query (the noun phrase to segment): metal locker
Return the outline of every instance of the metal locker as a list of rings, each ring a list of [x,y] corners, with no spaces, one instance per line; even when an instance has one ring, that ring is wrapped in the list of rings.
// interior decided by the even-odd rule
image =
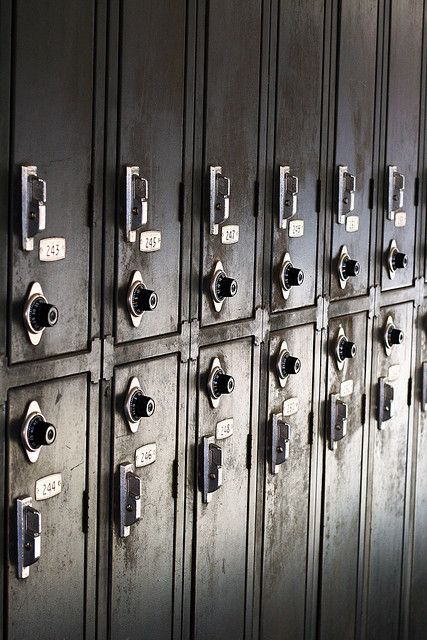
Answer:
[[[177,332],[180,320],[180,279],[181,223],[183,214],[185,169],[184,162],[186,75],[186,2],[152,2],[128,0],[121,4],[119,39],[117,148],[115,234],[116,255],[115,282],[111,284],[115,301],[115,335],[118,343]]]
[[[382,245],[378,249],[378,258],[381,262],[381,283],[382,291],[411,285],[416,276],[415,269],[416,222],[417,210],[419,136],[420,132],[421,78],[423,26],[423,0],[390,0],[389,12],[388,71],[386,78],[384,120],[382,124],[383,143],[385,147],[382,168]]]
[[[334,24],[338,44],[336,57],[332,71],[332,87],[335,91],[334,114],[333,162],[331,179],[333,184],[332,203],[331,245],[329,289],[331,298],[353,297],[367,294],[371,271],[371,249],[376,209],[373,200],[373,167],[376,157],[376,132],[374,127],[377,114],[376,104],[377,96],[377,46],[379,30],[382,25],[378,0],[366,0],[362,2],[336,2],[334,10],[337,14]]]
[[[261,251],[257,244],[257,229],[259,178],[258,158],[259,154],[261,46],[263,0],[248,0],[243,8],[237,3],[220,0],[216,2],[203,2],[200,6],[206,8],[204,35],[206,41],[203,68],[199,73],[203,79],[203,121],[199,126],[204,128],[201,141],[202,167],[200,216],[201,231],[200,318],[203,326],[254,316],[255,267]]]
[[[180,606],[180,578],[182,535],[182,509],[178,501],[178,472],[182,474],[184,452],[182,432],[183,407],[180,397],[180,377],[183,371],[177,355],[171,354],[118,367],[115,371],[113,391],[113,452],[111,473],[114,497],[111,530],[110,640],[133,639],[160,640],[179,636]]]
[[[317,446],[312,425],[317,423],[318,377],[315,373],[315,365],[319,363],[315,355],[320,346],[314,325],[307,324],[271,334],[269,357],[267,434],[265,480],[265,504],[264,508],[260,638],[267,640],[280,640],[285,636],[289,638],[303,638],[306,629],[310,628],[310,613],[314,603],[310,599],[312,592],[314,517],[316,478],[315,454]]]
[[[82,0],[72,3],[44,2],[35,5],[19,0],[14,3],[13,23],[14,35],[12,92],[13,96],[11,134],[11,241],[9,258],[11,307],[9,311],[10,335],[8,350],[11,363],[87,349],[89,337],[89,322],[91,247],[91,219],[93,106],[94,2]]]
[[[18,640],[29,637],[39,640],[50,640],[83,638],[85,634],[86,615],[85,607],[88,567],[94,567],[94,557],[90,558],[86,567],[87,531],[88,433],[87,375],[78,375],[10,390],[8,395],[7,440],[7,552],[8,562],[6,582],[6,637],[10,640]],[[91,428],[96,429],[96,420],[91,421]]]
[[[400,625],[406,612],[400,605],[406,595],[402,582],[405,562],[404,543],[407,509],[405,502],[408,489],[409,470],[407,466],[409,446],[411,440],[409,398],[411,374],[412,348],[413,304],[409,302],[382,308],[374,326],[372,401],[370,437],[370,460],[368,494],[368,519],[367,523],[368,551],[367,631],[366,638],[398,638],[402,632]]]
[[[271,127],[274,131],[274,138],[269,146],[274,152],[272,169],[274,186],[271,201],[272,247],[271,269],[272,279],[271,304],[272,311],[297,308],[314,304],[317,290],[321,283],[320,261],[317,251],[317,238],[321,229],[319,184],[324,172],[324,160],[322,152],[322,78],[324,35],[324,1],[307,1],[297,3],[280,3],[273,29],[278,31],[276,48],[274,55],[276,82],[272,92],[276,91]]]
[[[200,350],[197,407],[197,493],[195,503],[193,612],[193,636],[206,640],[242,639],[246,636],[245,623],[250,625],[250,588],[253,571],[253,551],[250,547],[254,522],[254,502],[250,498],[256,480],[251,473],[251,448],[255,446],[257,435],[253,430],[257,405],[253,390],[252,371],[255,353],[251,338],[204,347]]]
[[[363,312],[329,319],[328,338],[328,350],[324,479],[323,522],[321,568],[320,621],[319,633],[321,638],[356,638],[360,611],[358,599],[360,584],[360,569],[363,558],[363,523],[365,488],[364,473],[366,469],[365,405],[366,401],[366,387],[369,368],[370,336],[368,314]]]

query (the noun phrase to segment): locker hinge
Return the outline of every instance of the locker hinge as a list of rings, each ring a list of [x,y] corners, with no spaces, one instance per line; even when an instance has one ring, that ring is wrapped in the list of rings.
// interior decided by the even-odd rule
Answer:
[[[310,446],[313,445],[314,441],[314,415],[313,411],[310,411],[308,418],[308,443]]]
[[[179,182],[179,207],[178,218],[180,223],[182,223],[184,219],[185,201],[185,185],[183,182]]]
[[[82,525],[83,533],[86,534],[89,532],[89,495],[87,490],[85,490],[84,492],[83,490],[82,503],[82,508],[83,520]]]
[[[172,497],[173,499],[177,499],[178,495],[178,462],[175,458],[172,464]]]
[[[319,214],[321,210],[321,198],[322,188],[321,179],[319,178],[316,183],[316,206],[315,204],[316,209],[316,213]]]
[[[374,208],[374,179],[370,177],[369,183],[369,187],[368,206],[369,210],[373,210]]]
[[[419,206],[419,200],[420,184],[420,180],[418,176],[415,178],[414,191],[414,206],[417,207]]]
[[[114,340],[112,336],[106,335],[102,342],[102,380],[109,380],[113,377],[114,361]]]
[[[361,423],[363,427],[366,423],[366,419],[367,399],[366,393],[363,393],[361,397]]]
[[[329,306],[329,298],[325,296],[326,297],[319,296],[317,299],[317,309],[316,328],[317,332],[327,328],[328,324]]]
[[[254,216],[258,218],[259,206],[259,194],[260,190],[259,183],[258,181],[255,181],[254,186]]]
[[[408,380],[408,384],[407,401],[407,405],[410,406],[412,405],[412,391],[413,381],[411,376]]]
[[[247,438],[247,459],[246,463],[247,469],[251,469],[252,465],[252,435],[248,433]]]
[[[90,228],[95,227],[96,223],[95,221],[94,206],[94,188],[92,183],[91,182],[88,186],[87,200],[88,204],[88,225]]]
[[[376,319],[379,315],[380,311],[380,287],[377,285],[369,287],[369,318],[375,317]]]

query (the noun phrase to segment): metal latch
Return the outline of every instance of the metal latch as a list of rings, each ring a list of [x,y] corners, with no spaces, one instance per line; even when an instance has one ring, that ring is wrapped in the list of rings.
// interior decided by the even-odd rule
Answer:
[[[214,436],[203,436],[200,447],[199,474],[199,479],[200,489],[202,493],[202,499],[204,503],[209,503],[211,499],[211,494],[219,489],[222,484],[222,476],[223,454],[222,449],[215,442]]]
[[[32,498],[28,496],[27,497],[17,498],[16,502],[17,516],[17,562],[18,578],[24,579],[29,576],[29,567],[40,559],[41,552],[41,513],[32,507]]]
[[[119,537],[127,537],[130,533],[130,527],[138,522],[141,516],[141,478],[134,474],[134,465],[128,462],[119,465],[119,489],[120,519],[119,524],[120,528]]]
[[[31,251],[34,247],[34,237],[46,228],[46,182],[37,176],[37,166],[21,166],[22,213],[22,248],[26,251]]]
[[[332,451],[336,449],[336,443],[346,436],[347,432],[348,418],[348,405],[338,398],[338,394],[330,394],[329,411],[329,447]]]
[[[339,224],[344,224],[346,215],[354,210],[356,183],[356,177],[352,174],[348,172],[348,167],[341,164],[338,168],[338,193],[337,216],[337,220]]]
[[[377,408],[377,421],[379,429],[383,429],[383,423],[390,420],[394,414],[394,389],[391,385],[387,383],[385,377],[380,377],[378,381]]]
[[[279,227],[282,229],[286,229],[287,225],[287,220],[294,216],[297,211],[297,202],[299,187],[298,177],[291,175],[289,166],[280,166],[279,171]]]
[[[126,220],[126,238],[128,242],[136,242],[136,231],[147,223],[148,209],[148,181],[144,178],[140,176],[140,170],[139,166],[126,166],[125,202]]]
[[[217,236],[219,232],[219,225],[223,223],[229,216],[230,179],[222,174],[222,166],[211,166],[209,169],[209,189],[210,225],[210,233]]]
[[[270,468],[272,474],[277,474],[279,466],[285,462],[289,457],[290,448],[291,426],[283,420],[282,414],[273,414],[271,419],[270,436]]]
[[[402,209],[404,196],[405,184],[405,177],[402,173],[398,172],[397,166],[388,166],[388,205],[387,216],[389,220],[394,220],[396,212]]]

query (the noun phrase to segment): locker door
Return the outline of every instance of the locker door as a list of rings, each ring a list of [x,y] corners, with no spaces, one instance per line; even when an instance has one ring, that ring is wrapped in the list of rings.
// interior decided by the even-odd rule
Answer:
[[[11,278],[11,325],[9,353],[12,362],[28,360],[85,349],[88,342],[88,325],[90,246],[89,216],[92,154],[92,142],[94,1],[81,0],[71,3],[47,1],[36,4],[18,0],[14,4],[14,37],[13,104],[11,164],[12,185],[10,274]],[[34,283],[38,283],[45,299],[59,311],[31,307],[34,316],[28,326],[24,319],[24,311],[28,311]]]
[[[84,504],[87,468],[86,440],[87,432],[87,378],[81,375],[10,390],[9,396],[7,456],[8,512],[7,628],[7,640],[19,640],[30,637],[36,640],[73,640],[84,637],[85,625],[85,560],[86,538],[84,531]],[[41,518],[41,536],[37,535],[38,513]],[[23,525],[18,527],[18,516],[23,518]],[[18,573],[28,576],[18,578]],[[40,542],[40,552],[36,551]]]
[[[181,204],[183,173],[186,11],[185,2],[149,2],[137,0],[128,0],[121,4],[118,143],[116,240],[117,244],[116,287],[116,340],[122,342],[144,337],[162,335],[177,331],[180,314],[180,284]]]
[[[333,175],[334,182],[331,259],[330,266],[330,294],[332,298],[350,297],[367,294],[370,272],[371,218],[374,213],[371,192],[374,156],[374,125],[376,98],[378,0],[369,0],[362,2],[340,2],[336,27],[339,46],[334,68],[336,98],[335,113],[335,145]],[[355,177],[355,186],[350,188],[351,175]]]
[[[265,484],[265,500],[261,620],[261,638],[268,640],[280,640],[284,637],[297,639],[303,638],[306,625],[306,613],[311,603],[305,596],[309,592],[311,535],[314,530],[311,496],[314,488],[312,481],[312,423],[317,395],[314,386],[318,380],[314,375],[315,330],[314,325],[305,325],[272,334],[270,345],[270,363],[268,397],[267,454]],[[279,374],[283,367],[289,367],[289,358],[298,358],[297,373]]]
[[[294,3],[279,3],[276,86],[277,91],[274,126],[274,184],[272,204],[273,247],[272,254],[272,296],[271,305],[273,311],[314,304],[319,273],[317,266],[317,241],[319,229],[318,182],[322,171],[321,160],[322,82],[324,24],[324,1],[308,1]],[[287,263],[292,263],[294,269],[300,269],[303,275],[303,283],[288,277]]]
[[[251,553],[247,546],[248,533],[253,515],[248,507],[250,488],[248,462],[249,436],[255,441],[257,434],[251,434],[251,422],[253,407],[251,383],[253,360],[251,340],[247,339],[212,346],[201,350],[199,364],[198,417],[198,486],[195,539],[194,637],[206,640],[244,639],[245,635],[245,609],[246,593],[252,570],[248,563]],[[217,399],[207,389],[213,389]]]
[[[327,393],[326,444],[324,470],[324,508],[320,624],[321,638],[356,638],[358,579],[361,554],[360,548],[361,526],[360,520],[363,513],[363,496],[364,409],[366,384],[366,358],[369,351],[369,338],[367,313],[360,313],[331,319],[329,323],[329,340]],[[357,350],[354,356],[353,343]]]
[[[399,628],[402,569],[402,550],[404,531],[407,450],[409,422],[408,389],[411,367],[413,303],[406,303],[382,309],[375,327],[373,354],[376,361],[376,379],[371,382],[375,385],[376,406],[373,411],[371,426],[371,456],[373,468],[370,473],[372,483],[369,564],[369,578],[367,624],[367,638],[372,639],[401,637]],[[387,336],[391,326],[402,333],[400,337],[394,333],[396,342],[389,348],[387,344],[394,341]]]
[[[158,640],[175,637],[178,630],[174,623],[175,555],[176,494],[176,469],[179,451],[179,365],[177,356],[171,355],[120,367],[116,370],[114,388],[114,452],[113,459],[114,491],[114,522],[112,528],[111,601],[111,640],[131,639]],[[179,598],[177,594],[175,614],[179,612]]]
[[[416,194],[415,195],[418,170],[419,129],[420,119],[423,6],[423,0],[391,0],[391,15],[388,62],[388,76],[386,118],[383,128],[386,136],[385,145],[383,218],[382,261],[381,285],[383,290],[391,289],[410,285],[413,281],[415,264]],[[407,267],[403,268],[402,257],[393,268],[393,257],[397,247],[398,253],[406,255]],[[396,203],[396,213],[390,213],[389,200]],[[400,175],[404,177],[404,185],[400,184],[401,180]]]
[[[260,63],[262,12],[263,0],[249,0],[242,5],[224,0],[207,3],[205,34],[206,40],[204,67],[203,193],[201,280],[201,320],[204,325],[251,317],[254,313],[254,278],[256,255],[256,233],[258,162],[259,119],[260,105]],[[220,279],[230,278],[221,284],[217,282],[220,271]]]

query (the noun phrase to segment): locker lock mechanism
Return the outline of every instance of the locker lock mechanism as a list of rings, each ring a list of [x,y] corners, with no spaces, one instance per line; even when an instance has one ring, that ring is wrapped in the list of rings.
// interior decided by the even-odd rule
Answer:
[[[281,387],[284,387],[290,375],[295,375],[299,373],[301,369],[301,363],[300,359],[291,355],[288,349],[287,342],[283,340],[280,347],[277,363],[277,371],[279,383]]]
[[[55,326],[59,317],[58,309],[47,301],[40,284],[35,281],[30,287],[28,295],[24,305],[24,323],[29,339],[33,345],[38,345],[45,329]]]
[[[388,166],[388,206],[387,215],[389,220],[394,220],[396,213],[402,210],[404,197],[405,183],[405,176],[399,172],[397,166]]]
[[[154,399],[144,394],[141,388],[139,381],[137,377],[132,377],[129,383],[124,405],[126,419],[130,429],[133,433],[137,432],[142,418],[149,418],[155,413],[155,403]]]
[[[230,179],[222,174],[222,166],[210,166],[209,171],[209,197],[210,219],[210,234],[214,235],[218,235],[219,231],[219,225],[229,218]]]
[[[345,289],[349,278],[356,277],[360,274],[360,264],[358,261],[351,259],[348,253],[347,247],[343,246],[341,250],[339,259],[338,264],[338,270],[339,282],[342,289]]]
[[[290,258],[289,253],[285,253],[280,270],[280,283],[282,294],[284,299],[288,299],[292,287],[299,286],[303,285],[304,279],[304,273],[300,268],[295,268]]]
[[[391,316],[388,316],[385,329],[384,336],[384,344],[386,355],[389,356],[392,351],[392,347],[396,345],[401,345],[404,341],[404,332],[396,327]]]
[[[282,414],[273,414],[270,425],[270,440],[269,444],[270,454],[270,469],[272,474],[277,474],[279,466],[285,462],[289,457],[290,449],[291,427],[283,418]]]
[[[157,308],[158,300],[158,295],[152,290],[147,289],[142,279],[142,274],[138,271],[134,271],[131,277],[128,288],[127,297],[127,305],[131,321],[134,327],[139,327],[143,314],[147,311],[152,311]]]
[[[390,279],[394,279],[396,271],[399,269],[406,269],[408,262],[408,256],[404,253],[403,253],[398,249],[396,241],[392,240],[389,247],[387,264]]]
[[[119,465],[119,534],[121,538],[130,536],[130,528],[140,520],[141,514],[141,478],[134,473],[134,464],[127,462]]]
[[[329,447],[331,450],[335,450],[338,442],[347,435],[348,414],[348,405],[338,398],[337,394],[331,394],[329,405]]]
[[[137,232],[141,227],[147,223],[148,211],[148,181],[144,178],[140,176],[140,170],[139,166],[127,166],[125,176],[126,185],[125,186],[125,200],[126,222],[126,240],[129,242],[135,242]]]
[[[236,280],[227,276],[225,272],[221,261],[217,261],[212,274],[210,287],[211,295],[214,307],[217,312],[221,311],[225,298],[230,298],[236,296],[238,289],[238,284]]]
[[[338,168],[338,192],[337,215],[337,222],[340,224],[344,224],[346,219],[347,214],[351,213],[354,209],[355,203],[356,177],[348,171],[348,167],[341,164]]]
[[[32,498],[28,496],[17,498],[16,503],[17,529],[17,570],[18,578],[23,579],[28,578],[30,567],[39,560],[41,553],[41,512],[32,507]]]
[[[289,166],[280,166],[279,173],[279,228],[286,229],[288,220],[294,216],[297,212],[297,202],[299,187],[298,177],[291,175]]]
[[[37,461],[39,457],[41,449],[45,446],[50,446],[55,442],[57,433],[55,426],[47,421],[41,411],[39,404],[35,401],[31,401],[28,405],[23,423],[21,429],[21,438],[23,446],[29,461],[33,463]]]
[[[340,371],[344,368],[344,364],[347,359],[351,359],[355,358],[357,353],[357,349],[356,344],[348,340],[346,336],[342,327],[340,327],[339,330],[336,345],[335,354],[336,362],[337,366]]]
[[[22,223],[22,249],[25,251],[31,251],[34,247],[34,237],[46,228],[46,182],[37,176],[37,166],[21,166],[21,189],[22,203],[21,207]]]
[[[212,494],[222,486],[223,479],[222,475],[223,457],[223,453],[221,447],[216,444],[214,436],[203,436],[199,450],[199,487],[202,494],[202,502],[208,504],[211,500]]]
[[[394,402],[394,388],[387,382],[385,377],[380,377],[378,381],[377,396],[377,425],[380,430],[384,429],[384,423],[388,421],[393,417],[395,409]]]
[[[220,361],[217,357],[213,359],[208,376],[207,388],[211,404],[216,409],[219,405],[221,396],[230,394],[234,391],[235,385],[235,379],[230,375],[226,374],[221,365]]]

